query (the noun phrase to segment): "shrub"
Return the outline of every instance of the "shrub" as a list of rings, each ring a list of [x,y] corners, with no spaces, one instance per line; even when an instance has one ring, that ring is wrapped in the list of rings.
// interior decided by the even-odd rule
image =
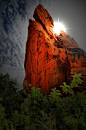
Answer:
[[[71,83],[68,85],[65,83],[64,82],[62,86],[60,86],[65,94],[69,93],[69,95],[65,97],[61,98],[60,99],[60,95],[61,95],[59,90],[56,90],[56,88],[52,89],[52,91],[49,96],[46,93],[42,94],[41,90],[38,88],[32,87],[31,92],[27,92],[27,90],[24,90],[17,92],[12,91],[13,89],[14,91],[13,86],[11,88],[12,94],[11,92],[10,99],[7,94],[6,96],[6,101],[4,102],[8,102],[8,106],[7,104],[5,105],[3,101],[5,100],[4,96],[8,90],[10,91],[10,89],[9,84],[5,84],[10,82],[9,76],[5,75],[6,76],[0,75],[0,82],[2,86],[4,88],[1,92],[1,87],[0,90],[0,130],[20,130],[18,129],[25,130],[63,130],[61,129],[68,130],[79,130],[86,129],[86,123],[85,125],[86,119],[86,91],[85,91],[81,93],[77,92],[77,93],[75,96],[72,89],[73,88],[76,86],[78,87],[78,84],[82,82],[82,81],[80,78],[81,75],[79,74],[75,74]],[[8,107],[9,105],[9,108],[12,107],[11,111],[6,111],[6,110]],[[4,95],[1,93],[4,93],[3,91],[5,91],[5,94]],[[9,116],[7,116],[7,112],[9,113]],[[1,78],[3,82],[2,84],[1,82]],[[11,85],[14,82],[11,82],[10,87]]]

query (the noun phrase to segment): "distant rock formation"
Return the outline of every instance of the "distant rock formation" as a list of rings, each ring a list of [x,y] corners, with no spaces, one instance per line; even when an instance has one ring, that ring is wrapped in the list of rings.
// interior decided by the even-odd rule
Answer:
[[[86,53],[84,50],[80,49],[78,45],[73,38],[72,38],[65,33],[66,32],[61,31],[60,35],[54,34],[53,30],[54,24],[52,17],[50,15],[44,7],[40,4],[36,7],[33,17],[35,18],[35,21],[31,20],[32,19],[29,20],[28,33],[26,45],[26,50],[24,68],[25,66],[25,75],[24,82],[26,79],[28,83],[32,84],[33,85],[29,87],[29,91],[34,84],[35,87],[39,87],[42,91],[42,92],[46,92],[49,94],[52,88],[57,87],[55,88],[60,89],[60,85],[62,85],[64,81],[65,82],[68,84],[70,83],[71,79],[71,75],[79,72],[80,69],[80,73],[84,74],[83,78],[86,82]],[[81,89],[80,89],[82,92],[82,88],[86,87],[83,84],[83,87],[80,86]],[[23,88],[26,89],[26,87]]]

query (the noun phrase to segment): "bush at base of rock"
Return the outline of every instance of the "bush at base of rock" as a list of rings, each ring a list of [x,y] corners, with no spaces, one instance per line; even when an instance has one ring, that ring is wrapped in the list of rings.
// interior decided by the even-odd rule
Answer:
[[[71,91],[71,87],[77,86],[80,82],[81,84],[80,75],[75,75],[75,77],[73,77],[73,79],[69,87],[65,82],[63,86],[60,86],[64,89],[63,90],[64,93],[68,93],[72,94],[67,97],[60,98],[60,91],[58,90],[55,89],[57,88],[52,89],[52,91],[49,96],[46,93],[42,94],[39,88],[32,87],[31,93],[24,90],[24,93],[22,90],[22,94],[19,95],[23,98],[21,103],[19,103],[19,110],[17,106],[16,108],[13,106],[14,111],[12,111],[8,114],[10,114],[9,119],[6,115],[5,107],[3,105],[2,106],[4,97],[0,97],[0,129],[3,130],[3,129],[10,130],[19,130],[17,129],[26,130],[32,130],[30,129],[37,130],[46,130],[50,129],[55,130],[63,130],[61,129],[68,130],[76,129],[77,130],[86,129],[86,123],[85,125],[86,119],[86,95],[86,91],[79,93],[78,91],[76,95],[74,95],[72,89]],[[5,83],[7,82],[3,82],[3,86]],[[14,95],[10,95],[13,100],[12,96]],[[1,79],[0,81],[0,86],[1,84]],[[2,74],[1,77],[4,77]],[[27,95],[25,98],[24,95]],[[11,105],[10,103],[9,106]],[[7,87],[6,85],[5,87]],[[1,96],[1,92],[0,94]],[[6,79],[6,76],[5,77]],[[10,79],[9,80],[10,82]],[[3,91],[2,92],[3,94]]]

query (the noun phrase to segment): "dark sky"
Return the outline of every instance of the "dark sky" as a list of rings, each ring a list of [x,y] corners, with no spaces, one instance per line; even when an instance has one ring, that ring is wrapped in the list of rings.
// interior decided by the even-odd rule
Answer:
[[[73,37],[80,47],[86,51],[86,13],[86,0],[42,0],[0,0],[0,73],[4,74],[8,73],[12,79],[15,79],[16,77],[18,84],[18,88],[21,89],[23,88],[23,82],[25,75],[24,65],[25,53],[26,44],[28,28],[27,28],[29,24],[29,19],[33,19],[33,15],[34,11],[37,6],[37,5],[42,4],[47,10],[50,14],[52,17],[54,21],[58,21],[58,17],[61,23],[62,21],[64,25],[67,28],[73,28],[67,30],[66,33],[72,37]]]

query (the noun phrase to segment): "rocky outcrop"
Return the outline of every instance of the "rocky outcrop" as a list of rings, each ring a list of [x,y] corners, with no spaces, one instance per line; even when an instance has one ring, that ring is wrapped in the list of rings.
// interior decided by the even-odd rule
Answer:
[[[59,34],[61,35],[54,34],[53,30],[54,24],[53,20],[49,13],[47,11],[42,5],[38,5],[34,12],[33,18],[34,16],[35,20],[36,21],[30,20],[32,19],[29,20],[28,33],[26,45],[26,50],[24,68],[25,66],[25,76],[24,81],[27,80],[28,84],[33,84],[29,88],[30,91],[32,86],[38,87],[44,92],[50,93],[51,89],[55,87],[57,87],[57,89],[60,89],[60,85],[62,85],[64,81],[65,82],[68,84],[69,84],[71,80],[72,68],[77,68],[74,66],[81,67],[86,67],[86,59],[85,54],[86,54],[83,50],[83,54],[81,55],[81,51],[78,45],[74,40],[74,39],[69,36],[64,32],[63,31]],[[79,60],[78,58],[79,52],[81,57]],[[75,56],[75,61],[74,58],[74,54],[75,54],[78,56]],[[77,54],[76,53],[74,50],[78,51],[77,52]],[[79,61],[80,59],[80,64],[79,66]],[[26,89],[27,86],[23,88]],[[75,63],[77,60],[77,66],[76,63]],[[83,55],[84,53],[84,57]]]
[[[60,35],[54,34],[55,40],[55,45],[59,48],[79,48],[78,44],[75,42],[75,40],[68,35],[63,31],[61,31]]]
[[[64,32],[62,31],[60,34],[60,35],[55,34],[55,46],[62,48],[66,48],[67,50],[67,52],[68,60],[71,66],[71,74],[70,78],[72,81],[72,77],[75,73],[77,74],[81,73],[82,75],[81,80],[82,78],[83,82],[81,86],[80,84],[78,88],[73,88],[77,91],[80,91],[81,92],[85,90],[86,82],[86,52],[78,46],[78,45],[73,38],[72,38]]]
[[[85,90],[86,84],[86,53],[83,49],[79,48],[67,48],[68,59],[71,65],[71,78],[72,80],[72,76],[76,73],[77,74],[81,73],[82,75],[81,80],[82,78],[83,82],[81,86],[80,84],[78,88],[75,88],[76,92],[77,90],[81,92]]]
[[[48,13],[46,9],[43,9],[45,8],[41,5],[38,5],[34,12],[33,18],[34,17],[36,22],[42,25],[43,29],[46,31],[50,38],[53,38],[53,29],[54,23],[52,18],[49,13]]]

